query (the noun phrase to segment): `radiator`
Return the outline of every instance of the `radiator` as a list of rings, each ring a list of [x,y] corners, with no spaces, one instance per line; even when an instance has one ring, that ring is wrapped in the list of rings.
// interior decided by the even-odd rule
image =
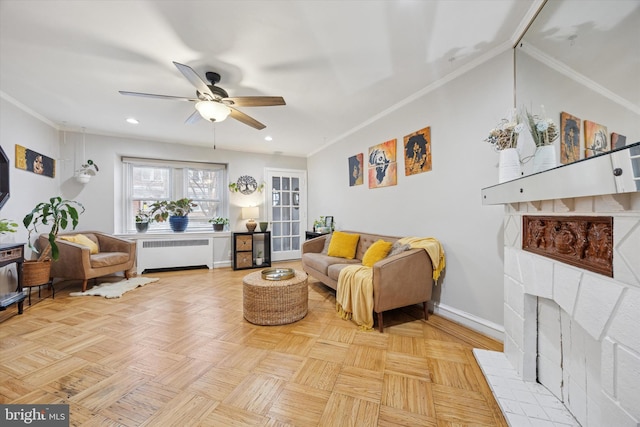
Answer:
[[[140,274],[149,269],[163,268],[192,267],[206,265],[209,269],[213,269],[213,238],[181,238],[179,239],[158,239],[148,240],[140,239],[137,243],[137,272]]]

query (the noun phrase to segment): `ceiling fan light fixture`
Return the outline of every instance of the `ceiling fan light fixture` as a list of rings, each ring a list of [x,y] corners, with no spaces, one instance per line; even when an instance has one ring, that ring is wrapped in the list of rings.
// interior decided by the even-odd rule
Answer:
[[[201,116],[205,119],[211,121],[219,122],[225,120],[231,111],[227,106],[221,103],[213,101],[201,101],[196,103],[195,107]]]

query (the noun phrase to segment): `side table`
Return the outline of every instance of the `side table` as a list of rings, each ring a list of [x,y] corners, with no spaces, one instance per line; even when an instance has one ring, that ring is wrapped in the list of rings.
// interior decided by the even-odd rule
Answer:
[[[0,267],[16,263],[17,275],[17,286],[16,291],[0,295],[0,311],[6,310],[11,304],[17,304],[19,314],[23,314],[23,302],[26,296],[24,294],[22,288],[23,281],[22,276],[22,265],[24,261],[24,243],[0,244]]]

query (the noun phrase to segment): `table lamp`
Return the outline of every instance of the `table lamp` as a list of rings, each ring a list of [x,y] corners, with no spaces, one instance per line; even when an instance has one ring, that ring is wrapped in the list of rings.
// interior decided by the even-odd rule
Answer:
[[[242,218],[247,219],[246,226],[249,232],[254,232],[255,228],[256,228],[257,224],[254,219],[259,216],[259,211],[258,207],[242,207]]]

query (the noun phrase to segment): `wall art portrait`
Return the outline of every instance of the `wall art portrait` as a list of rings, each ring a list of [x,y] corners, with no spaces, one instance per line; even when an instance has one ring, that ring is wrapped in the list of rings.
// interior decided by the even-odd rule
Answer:
[[[580,160],[580,139],[581,119],[578,118],[566,112],[562,112],[560,119],[561,126],[560,143],[560,148],[561,164],[567,164]]]
[[[363,152],[348,158],[349,174],[349,186],[363,185]]]
[[[392,186],[397,184],[397,161],[396,163],[397,138],[369,148],[368,157],[368,174],[369,188],[376,188],[388,186]]]
[[[426,127],[404,137],[404,150],[405,176],[431,171],[432,167],[430,127]]]
[[[626,144],[626,136],[625,136],[615,132],[611,133],[611,148],[613,149],[617,149],[625,146]]]
[[[591,121],[586,120],[584,121],[585,137],[585,157],[590,157],[610,151],[611,147],[609,141],[608,134],[606,126],[601,125]]]
[[[51,178],[55,177],[55,167],[56,163],[54,159],[51,158],[19,145],[16,145],[15,152],[15,158],[16,168],[28,171],[40,175],[46,176]]]

